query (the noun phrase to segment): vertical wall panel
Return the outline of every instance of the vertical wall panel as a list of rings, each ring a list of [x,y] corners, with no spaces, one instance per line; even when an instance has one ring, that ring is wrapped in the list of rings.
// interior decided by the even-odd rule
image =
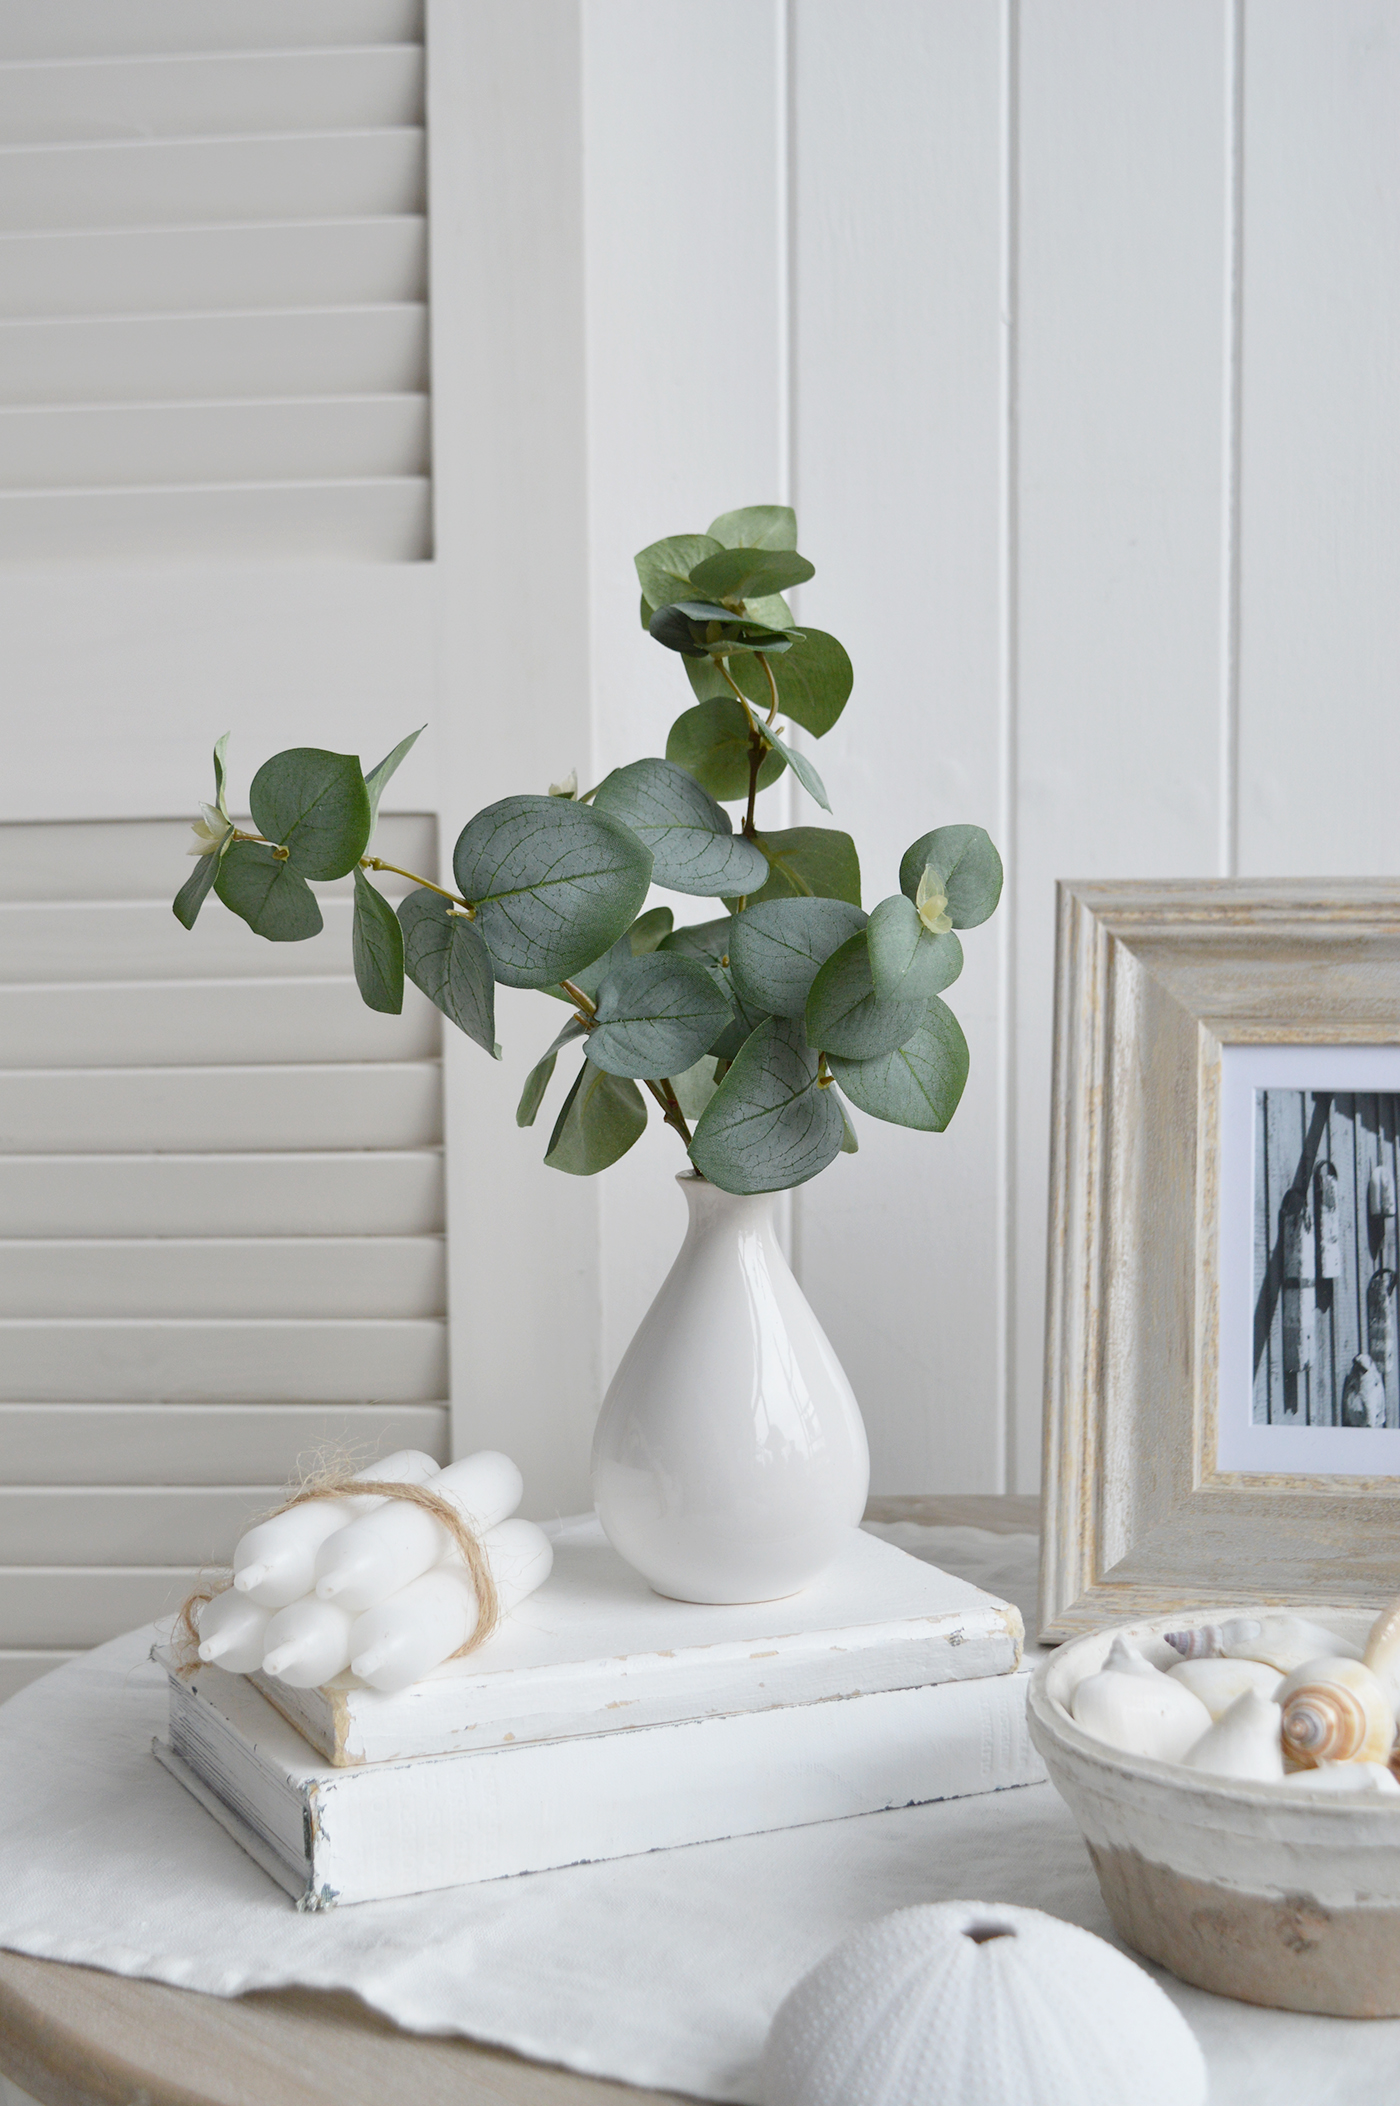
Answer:
[[[857,686],[842,721],[820,744],[820,762],[839,824],[858,840],[867,907],[896,889],[900,854],[934,825],[971,820],[998,834],[1002,798],[1000,657],[1003,10],[982,0],[803,0],[794,13],[796,487],[804,546],[820,563],[803,605],[849,645]],[[797,1198],[801,1276],[850,1374],[869,1428],[877,1492],[999,1487],[1003,1421],[997,1293],[1003,1171],[998,1130],[1000,921],[966,935],[967,971],[948,996],[968,1036],[973,1065],[963,1104],[946,1136],[918,1135],[856,1114],[861,1153],[840,1160]]]
[[[1240,866],[1245,873],[1383,873],[1397,868],[1395,811],[1400,769],[1400,716],[1395,708],[1400,639],[1400,397],[1396,383],[1400,360],[1400,14],[1390,0],[1269,0],[1246,9],[1243,193],[1244,326],[1242,339],[1240,719]]]
[[[721,510],[780,499],[785,435],[782,8],[779,0],[666,0],[586,0],[584,11],[590,582],[595,737],[592,782],[623,761],[663,753],[669,725],[694,699],[680,661],[640,629],[633,553],[652,539],[705,528]],[[601,1180],[603,1326],[601,1371],[606,1382],[669,1266],[684,1228],[685,1209],[672,1177],[689,1166],[677,1138],[655,1115],[641,1142]],[[578,1058],[565,1053],[531,1153],[538,1159]],[[702,921],[723,910],[715,902],[674,896],[677,921]],[[576,746],[549,755],[550,774],[589,764]],[[558,1027],[551,1016],[533,1022],[532,1061]],[[723,93],[699,92],[712,62],[723,68]],[[778,786],[773,823],[785,824],[786,790]]]
[[[1227,457],[1229,11],[1224,0],[1038,0],[1020,11],[1017,426],[1018,732],[1015,1014],[1016,1085],[1016,1487],[1037,1482],[1041,1396],[1054,886],[1057,877],[1196,875],[1218,868],[1228,565],[1222,487]]]

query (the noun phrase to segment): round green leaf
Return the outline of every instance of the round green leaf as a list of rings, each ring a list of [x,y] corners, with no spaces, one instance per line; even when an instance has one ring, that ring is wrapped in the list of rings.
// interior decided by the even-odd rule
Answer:
[[[967,825],[951,825],[936,829],[911,845],[901,860],[899,879],[901,891],[912,902],[925,869],[933,867],[947,895],[947,911],[955,929],[980,925],[994,912],[1000,898],[1004,871],[998,852],[983,827]]]
[[[636,834],[653,856],[652,882],[681,892],[713,896],[761,885],[767,878],[767,860],[752,842],[733,834],[731,818],[689,771],[670,760],[643,759],[615,771],[598,787],[592,809],[606,811]]]
[[[218,849],[198,857],[194,869],[172,902],[172,912],[187,930],[192,930],[203,902],[214,885],[219,872],[221,853]]]
[[[875,995],[867,938],[864,933],[852,937],[827,959],[812,982],[805,1010],[805,1031],[811,1044],[829,1053],[856,1060],[874,1059],[902,1045],[919,1026],[923,1009],[921,1001],[881,1000]]]
[[[660,541],[637,553],[635,564],[642,595],[651,612],[662,606],[699,596],[691,589],[690,574],[692,567],[719,551],[722,545],[717,537],[706,535],[679,535]]]
[[[761,622],[738,615],[720,605],[696,599],[658,607],[649,624],[650,635],[668,648],[691,656],[705,651],[787,653],[794,639],[792,633],[774,629]]]
[[[797,531],[795,513],[791,507],[776,505],[762,505],[738,509],[721,515],[709,526],[709,535],[726,548],[757,548],[791,550],[796,548]]]
[[[370,1008],[389,1014],[402,1012],[404,989],[404,941],[401,925],[391,905],[356,866],[354,875],[354,905],[352,948],[355,975],[361,996]]]
[[[732,974],[726,965],[715,963],[708,968],[721,991],[730,1012],[728,1021],[707,1050],[717,1060],[731,1061],[756,1027],[767,1016],[766,1008],[760,1005],[751,1005],[742,999],[735,988]]]
[[[498,1059],[501,1053],[494,1036],[494,983],[491,958],[478,926],[464,915],[451,913],[449,900],[424,888],[412,892],[399,904],[398,913],[404,936],[404,959],[407,976],[469,1037]]]
[[[786,741],[776,729],[765,723],[761,727],[761,735],[767,744],[782,753],[800,784],[821,807],[829,812],[831,808],[820,774],[810,760],[798,749]]]
[[[691,774],[714,799],[734,800],[748,797],[751,724],[742,704],[728,693],[693,706],[674,722],[667,739],[666,758]],[[770,745],[759,770],[758,788],[765,788],[779,777],[786,766],[785,756]]]
[[[634,956],[639,956],[656,950],[673,928],[674,914],[671,907],[663,905],[649,910],[638,917],[626,933]]]
[[[295,748],[273,755],[255,774],[250,790],[250,810],[261,833],[271,842],[288,847],[290,870],[306,878],[329,881],[346,875],[363,855],[372,827],[371,798],[357,757],[311,748]]]
[[[593,1175],[610,1166],[632,1147],[646,1126],[647,1104],[635,1082],[609,1073],[585,1060],[556,1122],[545,1158],[546,1166],[575,1175]]]
[[[860,868],[854,843],[849,835],[836,829],[804,827],[758,835],[758,842],[769,859],[769,879],[758,894],[749,896],[748,907],[771,900],[792,897],[817,897],[841,899],[860,906]]]
[[[746,602],[753,598],[779,594],[812,578],[815,566],[792,550],[765,550],[730,547],[705,558],[692,569],[690,580],[693,591],[686,598]]]
[[[220,858],[215,888],[221,900],[267,941],[303,941],[319,933],[323,925],[320,908],[304,879],[293,870],[289,860],[276,857],[270,848],[260,843],[233,841]]]
[[[885,1056],[856,1062],[829,1054],[830,1066],[841,1087],[859,1109],[888,1122],[925,1131],[941,1131],[948,1125],[960,1099],[968,1075],[969,1051],[959,1023],[947,1006],[936,998],[928,1002],[923,1021],[906,1043]]]
[[[786,654],[766,657],[762,665],[752,656],[736,655],[731,662],[731,675],[749,699],[767,711],[772,700],[763,665],[773,670],[781,711],[816,737],[824,736],[839,718],[853,688],[853,670],[848,654],[836,638],[825,631],[805,629]],[[754,602],[747,611],[755,618],[773,619]]]
[[[876,994],[882,998],[894,997],[913,963],[922,927],[912,902],[900,893],[880,901],[870,913],[867,937],[873,984]]]
[[[426,727],[422,726],[403,740],[371,770],[365,774],[365,782],[371,808],[371,835],[377,822],[378,808],[383,791]]]
[[[576,1016],[570,1018],[548,1049],[527,1076],[516,1114],[516,1124],[521,1127],[532,1126],[554,1071],[558,1054],[564,1045],[583,1035],[587,1026]]]
[[[728,939],[730,966],[736,991],[750,1006],[767,1013],[800,1020],[816,973],[834,951],[866,925],[863,911],[842,901],[816,898],[789,898],[752,905],[733,918]]]
[[[727,955],[729,938],[732,922],[728,916],[700,924],[686,925],[674,930],[662,939],[658,949],[701,959],[710,964],[716,964]]]
[[[518,795],[488,807],[466,825],[454,850],[454,870],[459,891],[477,907],[477,922],[500,982],[513,986],[545,987],[599,958],[629,928],[644,899],[651,878],[651,855],[636,836],[609,816],[570,799]]]
[[[598,996],[594,1024],[584,1049],[587,1058],[610,1073],[636,1077],[662,1078],[689,1068],[708,1050],[731,1017],[730,1007],[709,971],[700,961],[672,953],[659,952],[639,957],[616,969],[604,982]]]
[[[820,1173],[841,1150],[844,1128],[842,1112],[831,1091],[818,1085],[818,1056],[804,1043],[800,1027],[789,1019],[770,1018],[760,1023],[738,1052],[694,1131],[690,1157],[703,1175],[726,1191],[743,1194],[790,1188]]]

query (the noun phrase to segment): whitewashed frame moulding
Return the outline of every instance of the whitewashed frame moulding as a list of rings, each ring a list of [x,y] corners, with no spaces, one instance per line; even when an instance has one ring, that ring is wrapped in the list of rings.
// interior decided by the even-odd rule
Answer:
[[[1400,1048],[1400,879],[1071,882],[1059,887],[1052,1127],[1041,1597],[1042,1635],[1052,1643],[1093,1625],[1247,1597],[1364,1606],[1400,1591],[1400,1468],[1377,1471],[1370,1445],[1358,1458],[1372,1473],[1342,1475],[1308,1432],[1279,1431],[1305,1462],[1300,1470],[1221,1468],[1222,1336],[1229,1367],[1238,1263],[1228,1228],[1252,1161],[1228,1102],[1270,1048],[1307,1049],[1308,1088],[1400,1087],[1400,1081],[1355,1081],[1357,1048]],[[1386,1435],[1342,1434],[1369,1444]]]

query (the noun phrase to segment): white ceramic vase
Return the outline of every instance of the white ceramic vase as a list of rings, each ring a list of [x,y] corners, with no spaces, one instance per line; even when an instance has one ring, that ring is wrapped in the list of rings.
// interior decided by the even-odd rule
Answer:
[[[593,1445],[592,1478],[599,1517],[613,1546],[660,1594],[703,1603],[759,1602],[800,1592],[840,1552],[864,1512],[869,1480],[868,1449],[859,1410],[840,1363],[788,1266],[772,1226],[774,1195],[734,1196],[693,1173],[678,1177],[691,1216],[682,1249],[618,1368],[602,1407]]]

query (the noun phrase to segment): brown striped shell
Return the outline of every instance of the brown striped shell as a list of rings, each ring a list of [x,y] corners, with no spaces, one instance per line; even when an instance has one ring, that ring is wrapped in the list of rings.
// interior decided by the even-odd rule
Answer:
[[[1219,1625],[1208,1624],[1189,1630],[1163,1634],[1166,1642],[1185,1660],[1220,1657],[1223,1653],[1223,1632]]]
[[[1305,1768],[1326,1761],[1385,1763],[1396,1739],[1396,1722],[1391,1700],[1377,1677],[1360,1662],[1337,1656],[1312,1660],[1287,1677],[1276,1694],[1282,1709],[1282,1738],[1287,1756]]]

